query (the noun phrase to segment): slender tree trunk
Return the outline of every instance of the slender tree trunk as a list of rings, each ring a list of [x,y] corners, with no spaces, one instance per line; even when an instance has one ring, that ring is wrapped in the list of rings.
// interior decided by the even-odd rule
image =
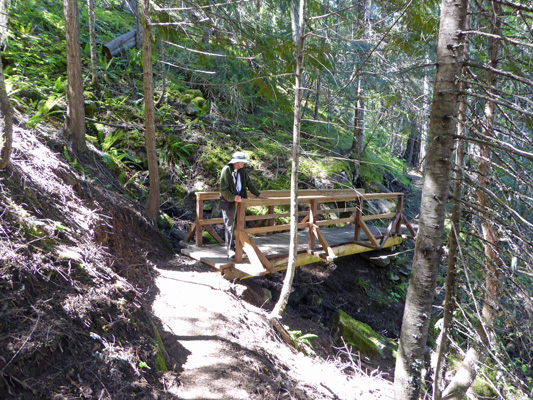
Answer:
[[[456,308],[456,289],[457,261],[459,253],[459,233],[461,229],[461,218],[462,210],[461,201],[463,197],[463,175],[465,144],[464,140],[459,140],[456,152],[456,156],[453,189],[454,197],[451,216],[451,222],[452,228],[448,236],[448,265],[445,285],[446,291],[444,305],[443,327],[438,343],[436,364],[434,369],[433,392],[433,400],[441,400],[441,382],[444,370],[444,360],[449,351],[451,338],[450,337],[453,321],[453,314]],[[461,95],[458,118],[458,125],[457,132],[458,136],[466,136],[465,119],[467,107],[465,95]],[[461,81],[461,92],[464,92],[465,84]],[[465,45],[465,54],[468,53],[467,43]]]
[[[291,24],[293,40],[294,43],[297,44],[299,39],[299,28],[300,24],[299,5],[298,0],[290,0],[290,6]]]
[[[491,148],[483,143],[480,147],[480,158],[478,170],[478,180],[477,197],[480,209],[485,213],[481,216],[481,224],[484,241],[486,278],[485,285],[485,297],[481,315],[481,320],[477,330],[481,343],[477,343],[469,349],[459,370],[443,393],[442,398],[457,400],[461,399],[472,384],[477,374],[476,368],[483,356],[482,348],[489,345],[490,336],[497,310],[500,306],[501,272],[502,262],[500,256],[500,240],[495,223],[487,216],[491,215],[489,198],[486,190],[490,190],[491,166]],[[501,4],[492,1],[487,3],[487,8],[492,14],[492,27],[491,32],[494,36],[489,39],[489,57],[491,66],[493,70],[497,69],[500,42],[501,28],[500,16],[501,12]],[[484,140],[488,140],[493,134],[495,103],[489,100],[485,104],[481,133]],[[493,92],[496,85],[497,76],[489,69],[486,82],[489,92]]]
[[[316,72],[317,76],[316,87],[316,93],[314,109],[314,120],[317,121],[319,120],[320,101],[321,81],[321,73],[320,73],[317,68]]]
[[[81,60],[80,39],[79,16],[78,8],[76,0],[64,0],[64,10],[66,27],[67,73],[68,80],[67,99],[67,110],[65,126],[65,135],[72,143],[74,148],[78,151],[86,151],[85,130],[85,117]]]
[[[145,107],[145,136],[149,174],[149,195],[146,208],[147,218],[154,223],[158,215],[160,206],[160,186],[157,155],[156,148],[155,125],[154,115],[155,111],[153,93],[153,82],[152,57],[150,27],[150,0],[142,0],[142,22],[143,32],[142,37],[143,71],[144,99]]]
[[[364,104],[362,96],[362,82],[360,77],[357,78],[357,88],[354,117],[354,128],[352,145],[350,151],[350,157],[353,161],[352,182],[355,185],[360,175],[360,169],[363,150],[364,117]]]
[[[9,161],[12,148],[12,144],[13,122],[11,105],[6,90],[4,78],[2,61],[0,56],[0,135],[0,169],[5,168]],[[4,12],[5,8],[0,6],[0,11]],[[0,1],[4,4],[4,0]]]
[[[423,87],[424,97],[424,101],[422,121],[421,128],[419,153],[418,157],[418,161],[417,168],[421,171],[425,171],[426,150],[428,134],[428,129],[429,125],[427,121],[427,117],[430,112],[430,104],[429,100],[430,94],[430,82],[429,75],[426,71],[424,78]],[[430,63],[429,55],[426,59],[426,64]]]
[[[449,189],[453,164],[452,160],[460,91],[458,80],[460,76],[463,57],[463,37],[457,33],[464,31],[468,0],[442,0],[437,54],[437,67],[435,79],[427,155],[426,171],[422,196],[419,227],[416,240],[413,266],[406,300],[395,372],[395,400],[418,400],[421,388],[421,373],[424,363],[431,309],[442,250],[445,217],[449,196]]]
[[[12,110],[5,85],[2,60],[0,56],[0,138],[0,170],[6,167],[9,161],[12,149],[13,133],[13,123]],[[7,0],[0,0],[0,45],[4,44],[8,21]]]
[[[291,174],[291,191],[290,214],[291,221],[290,234],[290,240],[288,266],[280,297],[270,315],[272,320],[279,317],[283,312],[287,304],[295,272],[298,242],[298,183],[300,140],[301,111],[302,93],[301,81],[303,71],[304,49],[304,27],[306,4],[306,0],[300,0],[299,11],[299,20],[297,50],[296,56],[295,91],[294,110],[293,133],[292,165]]]
[[[96,44],[95,23],[94,0],[87,0],[88,13],[89,19],[89,28],[90,44],[91,66],[91,82],[93,88],[98,89],[99,85],[97,71],[97,49]]]
[[[139,10],[139,0],[135,0],[134,2],[135,8],[134,13],[136,25],[135,37],[136,41],[136,47],[137,49],[141,48],[142,44],[142,38],[140,37],[141,29],[141,20]]]

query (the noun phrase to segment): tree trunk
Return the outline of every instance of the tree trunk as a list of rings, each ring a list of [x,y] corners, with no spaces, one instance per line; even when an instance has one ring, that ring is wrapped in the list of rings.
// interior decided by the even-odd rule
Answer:
[[[485,284],[485,297],[481,315],[480,324],[477,328],[481,343],[478,343],[469,349],[459,370],[443,393],[442,399],[461,399],[472,384],[477,374],[476,367],[483,356],[482,348],[489,345],[490,335],[495,317],[500,305],[500,287],[502,262],[500,258],[500,240],[495,223],[488,218],[491,214],[489,197],[486,193],[490,190],[491,164],[491,148],[483,143],[480,147],[480,157],[478,171],[478,179],[477,196],[479,207],[483,212],[481,225],[484,242],[486,279]],[[491,71],[497,69],[501,30],[501,22],[499,18],[501,13],[501,5],[496,2],[489,2],[487,9],[492,11],[492,27],[491,32],[494,36],[489,39],[489,57],[492,70],[488,70],[486,83],[489,92],[493,92],[496,85],[496,75]],[[488,100],[485,104],[481,133],[483,140],[488,140],[493,134],[495,103]]]
[[[97,64],[97,49],[96,45],[95,24],[94,0],[87,0],[88,13],[89,19],[89,28],[90,44],[91,66],[91,82],[93,88],[98,89],[99,83],[98,85]]]
[[[271,319],[281,316],[287,304],[295,272],[298,242],[298,180],[299,162],[300,140],[302,87],[301,84],[303,69],[304,49],[304,24],[305,18],[306,0],[300,0],[299,13],[298,42],[296,58],[295,89],[294,111],[293,132],[292,165],[291,174],[291,191],[290,214],[291,221],[290,234],[290,240],[288,266],[280,297],[270,315]]]
[[[422,196],[419,227],[416,240],[413,266],[407,295],[395,372],[395,400],[418,400],[421,387],[421,372],[424,362],[429,324],[439,263],[441,259],[446,208],[448,202],[450,181],[453,164],[452,160],[460,91],[458,80],[460,76],[463,57],[462,37],[457,33],[464,30],[467,12],[468,0],[442,0],[441,14],[437,53],[437,66],[434,89],[427,154],[426,171]]]
[[[290,7],[291,23],[293,42],[296,46],[297,45],[299,40],[299,36],[300,28],[299,30],[300,22],[300,18],[298,4],[298,0],[290,0]]]
[[[429,75],[426,71],[424,78],[423,89],[424,87],[424,101],[422,122],[420,138],[420,144],[417,167],[419,171],[425,171],[426,150],[428,134],[428,126],[427,117],[430,112],[430,104],[429,100],[430,92],[430,82]],[[430,63],[429,55],[426,59],[426,64]]]
[[[319,120],[320,101],[321,81],[321,74],[319,70],[317,68],[316,72],[317,76],[316,87],[316,93],[314,109],[314,120],[317,121]]]
[[[364,104],[362,96],[362,85],[361,78],[358,76],[357,83],[357,89],[355,106],[353,139],[350,151],[350,157],[353,161],[352,182],[355,185],[360,175],[360,169],[363,150],[364,117]]]
[[[422,126],[420,129],[418,119],[413,119],[411,122],[411,127],[410,132],[402,158],[410,165],[416,168],[419,168],[421,149],[421,138],[422,134],[421,130],[427,129],[423,126],[428,124],[424,121],[422,122]]]
[[[75,150],[82,151],[86,151],[85,130],[85,117],[81,60],[79,18],[79,14],[76,0],[64,0],[64,6],[67,61],[67,75],[68,79],[67,100],[67,111],[64,131],[66,136],[72,143]]]
[[[452,228],[448,236],[448,264],[445,285],[446,292],[445,296],[443,316],[443,327],[438,341],[437,356],[437,360],[434,369],[433,392],[433,400],[441,400],[441,380],[445,370],[444,360],[449,351],[451,338],[450,337],[453,321],[453,314],[456,308],[456,287],[457,265],[457,258],[459,254],[459,233],[461,229],[461,222],[463,190],[463,175],[465,144],[464,140],[459,140],[456,152],[455,169],[453,187],[454,198],[452,207],[451,218],[451,222]],[[458,116],[458,125],[457,132],[458,136],[466,136],[466,130],[465,126],[467,106],[465,95],[461,95]],[[461,93],[464,93],[465,85],[464,80],[461,83]],[[467,58],[468,52],[468,41],[465,44],[465,55]]]
[[[141,39],[142,41],[141,34],[140,17],[139,12],[139,4],[138,0],[134,0],[135,8],[134,12],[136,24],[135,35],[135,46],[138,50],[141,45]]]
[[[139,46],[140,42],[137,38],[139,35],[142,42],[142,32],[140,35],[136,28],[120,36],[105,44],[102,48],[102,52],[105,56],[108,61],[113,57],[119,54],[124,53],[129,49]]]
[[[145,106],[145,138],[147,154],[149,174],[149,195],[146,208],[146,213],[148,220],[155,222],[159,212],[160,204],[160,186],[157,154],[156,150],[155,123],[154,117],[155,111],[153,93],[153,82],[152,59],[150,25],[150,0],[143,0],[142,3],[142,26],[143,30],[142,39],[143,69],[144,100]]]
[[[0,56],[0,113],[1,111],[0,120],[0,169],[5,168],[9,161],[12,148],[12,140],[13,124],[12,111],[5,85],[2,61]],[[0,11],[5,10],[5,7],[0,7]],[[2,6],[6,2],[1,0]]]

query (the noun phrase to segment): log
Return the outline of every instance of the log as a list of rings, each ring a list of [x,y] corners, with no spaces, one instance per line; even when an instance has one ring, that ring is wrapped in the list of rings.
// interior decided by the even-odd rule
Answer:
[[[136,40],[136,29],[133,30],[120,36],[109,42],[102,47],[102,52],[108,61],[113,57],[117,55],[125,53],[125,51],[134,47],[137,45]],[[142,41],[142,33],[139,36]]]

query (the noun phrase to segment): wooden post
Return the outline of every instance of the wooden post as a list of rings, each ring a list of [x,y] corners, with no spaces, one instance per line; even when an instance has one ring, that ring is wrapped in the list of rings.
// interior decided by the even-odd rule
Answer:
[[[203,236],[202,238],[203,231],[203,227],[204,226],[200,225],[200,222],[203,218],[203,198],[201,193],[197,193],[196,210],[196,232],[195,236],[196,242],[196,246],[198,247],[202,246],[203,242]]]
[[[362,215],[363,199],[363,197],[358,195],[357,199],[357,203],[355,215],[355,219],[354,228],[355,226],[354,235],[354,241],[359,241],[360,239],[360,228],[361,230],[360,223]]]
[[[402,214],[403,206],[404,196],[402,193],[398,198],[397,210],[397,214]],[[395,227],[394,233],[396,234],[400,234],[401,228],[402,219],[400,218],[399,217]]]
[[[240,237],[240,232],[244,233],[245,223],[245,208],[241,202],[237,202],[236,220],[233,234],[235,238],[235,262],[242,262],[243,254],[243,243]]]
[[[268,226],[274,226],[274,216],[273,218],[274,210],[274,206],[268,206],[268,214],[272,215],[272,219],[271,217],[268,221]],[[272,235],[272,232],[268,232],[267,235],[268,236]]]
[[[314,247],[315,230],[316,212],[318,208],[318,204],[316,199],[312,199],[310,202],[309,219],[308,240],[308,250],[312,250]]]

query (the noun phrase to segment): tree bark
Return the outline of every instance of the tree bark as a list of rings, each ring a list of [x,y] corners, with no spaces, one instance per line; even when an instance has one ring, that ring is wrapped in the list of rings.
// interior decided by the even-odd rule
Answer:
[[[317,78],[316,85],[316,93],[314,109],[314,120],[317,121],[319,120],[320,100],[321,82],[321,74],[320,72],[317,68],[316,71]]]
[[[136,23],[135,38],[135,46],[138,50],[142,46],[141,39],[142,41],[141,34],[140,19],[139,10],[139,2],[140,1],[136,0],[134,1],[135,7],[134,14]]]
[[[364,104],[362,96],[362,85],[361,78],[359,76],[357,82],[356,97],[354,117],[354,128],[352,145],[350,151],[350,157],[353,161],[352,182],[355,185],[360,175],[360,169],[363,150],[364,117]]]
[[[85,138],[85,117],[81,60],[80,39],[79,14],[76,0],[63,0],[64,7],[67,61],[67,75],[68,79],[67,100],[67,109],[66,120],[64,129],[65,135],[71,142],[75,150],[83,152],[87,149]]]
[[[89,19],[89,28],[90,44],[91,66],[91,79],[92,87],[98,90],[99,84],[98,80],[97,67],[97,49],[96,44],[95,23],[94,0],[87,0],[88,13]]]
[[[451,340],[450,335],[453,325],[453,314],[456,308],[456,292],[457,260],[459,253],[459,233],[461,229],[461,222],[462,206],[461,201],[463,197],[463,176],[462,172],[464,164],[465,141],[459,140],[456,152],[453,188],[453,202],[451,216],[451,222],[452,228],[448,236],[448,262],[445,286],[446,291],[445,296],[443,316],[443,328],[438,341],[437,356],[437,360],[434,369],[433,392],[433,400],[441,400],[441,381],[445,371],[444,360],[449,351],[450,343]],[[464,94],[460,96],[457,135],[466,137],[466,130],[465,126],[467,106],[466,101],[466,96]],[[460,89],[463,94],[466,84],[462,80]],[[465,55],[468,55],[468,41],[465,45]]]
[[[500,257],[500,239],[494,222],[486,218],[481,218],[481,223],[484,245],[486,278],[485,285],[485,297],[481,315],[480,324],[477,328],[480,341],[469,349],[459,370],[443,393],[442,398],[457,400],[461,399],[472,384],[477,374],[476,367],[483,356],[483,347],[489,346],[490,336],[496,313],[500,306],[500,289],[502,261]],[[489,2],[487,9],[492,12],[491,30],[494,37],[489,38],[489,57],[491,68],[487,73],[487,85],[492,93],[496,85],[497,76],[492,72],[497,69],[500,42],[501,28],[500,14],[502,6],[498,3]],[[486,193],[489,189],[492,169],[491,160],[491,149],[488,144],[481,144],[478,171],[477,197],[480,209],[484,211],[484,215],[490,215],[490,200]],[[484,138],[489,137],[493,135],[495,103],[488,100],[485,104],[481,133]]]
[[[280,297],[270,315],[271,319],[280,317],[287,304],[290,293],[295,272],[298,242],[298,183],[300,140],[301,116],[302,88],[301,82],[303,71],[304,49],[304,27],[306,4],[306,0],[300,0],[299,10],[298,43],[296,57],[295,90],[293,132],[292,165],[291,174],[291,190],[290,213],[291,222],[288,266]]]
[[[435,79],[427,154],[426,170],[421,204],[419,228],[416,240],[413,266],[407,295],[395,372],[395,400],[418,400],[421,388],[421,372],[424,362],[429,323],[439,265],[441,259],[446,208],[449,197],[449,189],[453,164],[452,160],[460,91],[458,80],[460,76],[463,58],[463,38],[458,33],[464,30],[466,20],[468,0],[442,0],[441,14],[437,53],[437,67]]]
[[[2,60],[0,56],[0,113],[1,111],[0,120],[0,169],[5,168],[9,161],[11,153],[12,147],[13,120],[11,107],[5,85]],[[5,7],[0,7],[0,11],[5,10]]]
[[[145,139],[148,163],[149,175],[149,194],[146,209],[146,215],[148,220],[155,222],[159,212],[160,204],[160,186],[157,154],[156,150],[155,121],[154,117],[155,111],[153,93],[153,82],[152,57],[150,27],[150,0],[142,0],[142,26],[143,30],[142,39],[143,69],[144,100],[145,106]]]

